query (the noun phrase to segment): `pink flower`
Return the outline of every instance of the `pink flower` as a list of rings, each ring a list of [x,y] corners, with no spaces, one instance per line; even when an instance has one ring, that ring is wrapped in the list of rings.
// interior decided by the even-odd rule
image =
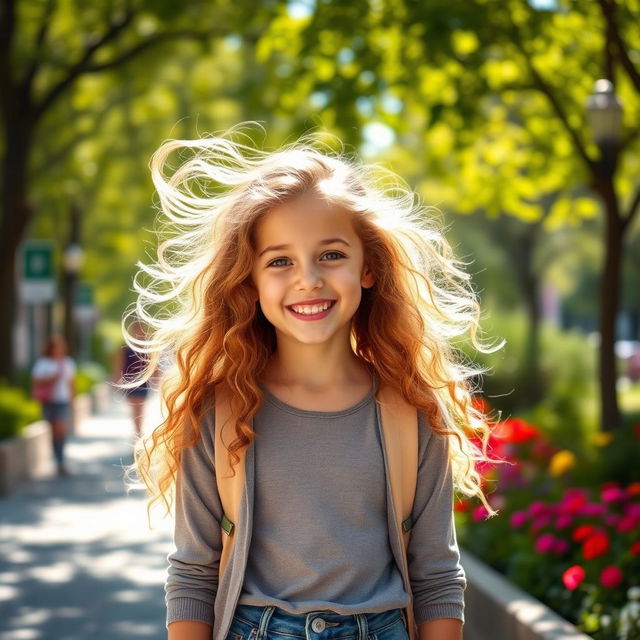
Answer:
[[[606,517],[605,522],[606,524],[611,527],[616,527],[620,521],[622,517],[618,514],[610,514]]]
[[[620,585],[624,578],[623,573],[619,567],[611,565],[603,569],[600,575],[600,584],[606,588],[613,589]]]
[[[621,518],[617,524],[617,531],[620,533],[625,533],[633,530],[640,524],[638,520],[635,516],[631,515],[626,515]]]
[[[559,506],[561,511],[570,514],[575,514],[579,512],[582,507],[586,504],[588,495],[586,491],[582,489],[573,488],[566,491]]]
[[[484,505],[479,505],[473,509],[471,516],[472,522],[480,522],[486,519],[488,515],[488,512]]]
[[[589,503],[584,505],[579,509],[579,514],[586,517],[603,517],[607,510],[607,508],[605,505],[597,503]]]
[[[546,514],[538,517],[533,521],[531,529],[534,534],[546,526],[551,522],[551,516]]]
[[[639,519],[640,519],[640,503],[638,503],[628,504],[625,510],[625,515],[629,516],[633,516]]]
[[[617,502],[627,499],[627,493],[622,489],[618,486],[607,486],[602,488],[601,494],[601,498],[603,501],[608,503]]]
[[[531,504],[528,509],[530,515],[534,517],[540,516],[547,513],[548,509],[547,505],[540,501],[536,501]]]
[[[550,553],[554,551],[557,540],[552,534],[548,533],[544,533],[536,539],[534,547],[536,552],[542,554],[546,553]]]
[[[586,575],[585,571],[582,567],[578,565],[574,565],[566,570],[562,575],[562,579],[563,583],[567,589],[571,590],[575,590],[583,581]]]
[[[573,520],[572,516],[568,514],[562,514],[557,517],[555,525],[557,529],[565,529],[572,525]]]
[[[511,527],[516,529],[522,527],[526,523],[528,519],[528,515],[522,511],[512,513],[510,520]]]

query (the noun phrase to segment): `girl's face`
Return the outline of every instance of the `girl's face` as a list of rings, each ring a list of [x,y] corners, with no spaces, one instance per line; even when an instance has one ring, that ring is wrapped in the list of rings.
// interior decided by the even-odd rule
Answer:
[[[275,328],[278,340],[289,339],[305,344],[322,344],[337,340],[348,343],[352,319],[361,301],[361,287],[370,288],[376,280],[364,263],[363,245],[353,227],[348,214],[312,194],[306,194],[296,199],[278,206],[267,213],[256,225],[254,260],[252,276],[263,314]]]

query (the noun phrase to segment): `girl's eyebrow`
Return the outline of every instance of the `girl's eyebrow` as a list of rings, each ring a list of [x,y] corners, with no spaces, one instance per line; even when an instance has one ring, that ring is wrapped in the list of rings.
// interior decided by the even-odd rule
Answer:
[[[270,251],[280,251],[289,249],[291,245],[284,244],[282,245],[275,245],[269,246],[259,253],[258,257],[260,257],[264,254]],[[328,245],[334,243],[341,243],[349,247],[351,246],[347,241],[341,238],[329,238],[319,242],[319,245]]]

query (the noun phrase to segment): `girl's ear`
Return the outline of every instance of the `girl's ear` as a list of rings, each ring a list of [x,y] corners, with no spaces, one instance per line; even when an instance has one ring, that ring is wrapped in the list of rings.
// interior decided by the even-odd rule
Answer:
[[[376,280],[375,276],[369,268],[365,265],[362,272],[361,281],[361,286],[368,289],[374,285]]]
[[[255,303],[259,301],[259,294],[257,288],[253,282],[249,280],[249,294],[251,301]]]

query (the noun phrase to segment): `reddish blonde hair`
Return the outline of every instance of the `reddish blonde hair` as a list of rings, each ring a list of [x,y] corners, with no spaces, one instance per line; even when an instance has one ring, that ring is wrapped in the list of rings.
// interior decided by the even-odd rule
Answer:
[[[239,452],[255,438],[250,424],[264,400],[257,382],[276,346],[275,331],[250,296],[254,245],[253,233],[258,220],[277,205],[311,192],[346,210],[364,246],[366,262],[375,275],[376,285],[363,291],[362,302],[352,321],[351,347],[381,382],[399,390],[407,401],[425,413],[434,431],[450,436],[450,454],[456,486],[463,493],[485,501],[475,463],[486,455],[473,441],[487,442],[489,427],[472,400],[473,378],[483,371],[465,362],[452,345],[452,340],[467,333],[478,350],[496,349],[478,343],[479,306],[467,275],[434,220],[434,210],[421,205],[415,193],[391,172],[320,148],[319,142],[310,136],[275,152],[260,151],[232,140],[235,128],[225,135],[192,141],[167,141],[152,157],[151,170],[163,213],[172,233],[159,245],[156,264],[143,265],[134,282],[139,297],[133,314],[147,325],[149,337],[143,340],[123,332],[131,346],[147,354],[149,365],[132,387],[150,376],[163,356],[171,355],[172,364],[160,388],[167,417],[137,449],[135,467],[151,495],[149,506],[161,499],[169,511],[182,450],[198,441],[202,417],[211,409],[216,385],[224,382],[232,392],[236,439],[227,445],[232,462],[239,461]],[[164,174],[171,153],[190,151],[190,156],[169,177]]]

